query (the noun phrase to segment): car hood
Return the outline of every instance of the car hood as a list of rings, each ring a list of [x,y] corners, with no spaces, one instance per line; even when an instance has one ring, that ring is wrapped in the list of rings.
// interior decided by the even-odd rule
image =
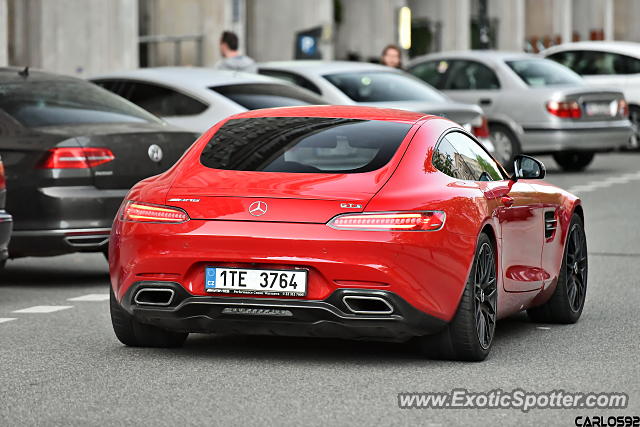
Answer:
[[[438,102],[412,101],[392,101],[388,102],[380,102],[362,103],[358,104],[382,108],[392,108],[418,112],[445,117],[453,121],[462,125],[471,123],[477,120],[482,114],[481,108],[475,105],[455,102],[454,101]]]

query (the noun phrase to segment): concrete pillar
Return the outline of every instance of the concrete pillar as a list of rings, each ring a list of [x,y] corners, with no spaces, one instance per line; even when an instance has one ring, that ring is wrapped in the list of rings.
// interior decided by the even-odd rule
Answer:
[[[618,40],[624,40],[640,42],[640,27],[637,23],[637,17],[640,16],[640,1],[634,0],[614,0],[613,10],[614,20],[614,30],[613,39]]]
[[[567,43],[572,41],[573,27],[573,23],[572,0],[555,0],[552,4],[553,30],[553,36],[560,35],[562,43]]]
[[[465,50],[470,48],[470,0],[449,0],[443,6],[442,13],[443,29],[442,48],[444,51],[451,50]]]
[[[497,50],[520,51],[524,50],[525,44],[525,0],[490,0],[488,5],[490,18],[497,18],[498,23],[497,36]]]
[[[603,26],[604,40],[614,40],[614,5],[613,0],[603,0],[603,7],[604,11],[603,16]]]
[[[27,65],[55,72],[83,76],[88,76],[104,72],[138,67],[138,15],[137,0],[112,0],[108,1],[96,0],[9,0],[11,7],[12,32],[9,36],[11,50],[10,63],[17,65]]]
[[[0,0],[0,66],[6,66],[8,63],[8,9],[6,0]]]

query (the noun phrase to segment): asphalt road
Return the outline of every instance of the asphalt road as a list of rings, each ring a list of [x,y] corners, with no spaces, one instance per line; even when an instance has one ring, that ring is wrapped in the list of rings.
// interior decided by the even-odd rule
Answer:
[[[499,322],[492,355],[484,363],[456,363],[423,359],[411,345],[265,337],[219,337],[192,334],[182,349],[169,350],[125,348],[117,341],[111,329],[107,300],[108,285],[107,264],[100,254],[10,261],[0,276],[0,425],[353,425],[539,425],[572,425],[577,415],[640,415],[639,313],[640,301],[640,154],[600,155],[585,174],[560,173],[550,158],[541,158],[548,166],[548,180],[579,193],[584,202],[589,252],[589,289],[583,316],[575,326],[536,325],[521,315]],[[534,409],[526,413],[513,409],[398,409],[398,392],[450,391],[456,387],[478,391],[522,389],[537,392],[561,389],[572,392],[615,391],[629,394],[629,407],[625,410],[568,410]]]

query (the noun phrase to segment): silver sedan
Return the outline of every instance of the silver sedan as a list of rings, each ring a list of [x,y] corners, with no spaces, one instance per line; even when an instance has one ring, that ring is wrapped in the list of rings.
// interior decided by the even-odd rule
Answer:
[[[442,116],[460,124],[475,135],[490,152],[494,151],[489,137],[489,131],[481,109],[477,105],[456,102],[418,79],[404,72],[389,67],[368,63],[359,62],[298,60],[294,61],[269,62],[258,64],[260,74],[278,78],[296,84],[321,96],[330,104],[341,105],[366,105],[384,108],[395,108]]]
[[[564,170],[582,170],[590,164],[595,154],[625,146],[631,133],[631,126],[628,120],[628,106],[621,91],[588,87],[580,76],[567,68],[556,63],[533,55],[490,51],[468,51],[464,52],[446,52],[419,57],[409,63],[408,71],[458,101],[478,103],[484,110],[489,120],[489,126],[497,157],[507,166],[512,165],[514,156],[521,152],[542,154],[546,153],[553,154],[555,160]]]

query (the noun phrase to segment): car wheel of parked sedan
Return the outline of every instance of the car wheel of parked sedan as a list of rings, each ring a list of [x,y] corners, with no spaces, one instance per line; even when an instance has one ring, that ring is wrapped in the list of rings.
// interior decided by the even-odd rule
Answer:
[[[633,133],[631,137],[628,145],[628,149],[636,150],[640,149],[640,107],[634,106],[629,106],[629,119],[632,125]]]
[[[182,346],[189,333],[182,333],[167,331],[157,327],[140,323],[122,308],[116,299],[112,289],[110,290],[110,312],[114,331],[118,339],[124,344],[128,346],[141,347],[161,347],[165,348],[178,347]]]
[[[513,163],[515,156],[521,153],[520,143],[515,135],[507,126],[499,124],[492,124],[490,127],[490,136],[495,149],[494,155],[497,160],[501,162],[504,168],[509,172],[513,172]]]
[[[490,238],[484,232],[479,238],[472,268],[461,300],[456,314],[451,322],[438,335],[422,337],[421,342],[422,349],[430,357],[454,360],[481,361],[485,359],[489,353],[492,343],[495,331],[497,308],[497,283],[495,250]]]
[[[578,215],[574,215],[570,224],[563,260],[557,286],[550,300],[544,304],[527,310],[528,316],[536,322],[557,323],[569,324],[577,322],[583,309],[587,290],[587,276],[588,268],[586,238],[582,220]]]
[[[585,169],[594,159],[595,153],[591,152],[582,152],[573,151],[569,152],[561,152],[553,154],[553,158],[563,170],[568,171],[581,171]]]

